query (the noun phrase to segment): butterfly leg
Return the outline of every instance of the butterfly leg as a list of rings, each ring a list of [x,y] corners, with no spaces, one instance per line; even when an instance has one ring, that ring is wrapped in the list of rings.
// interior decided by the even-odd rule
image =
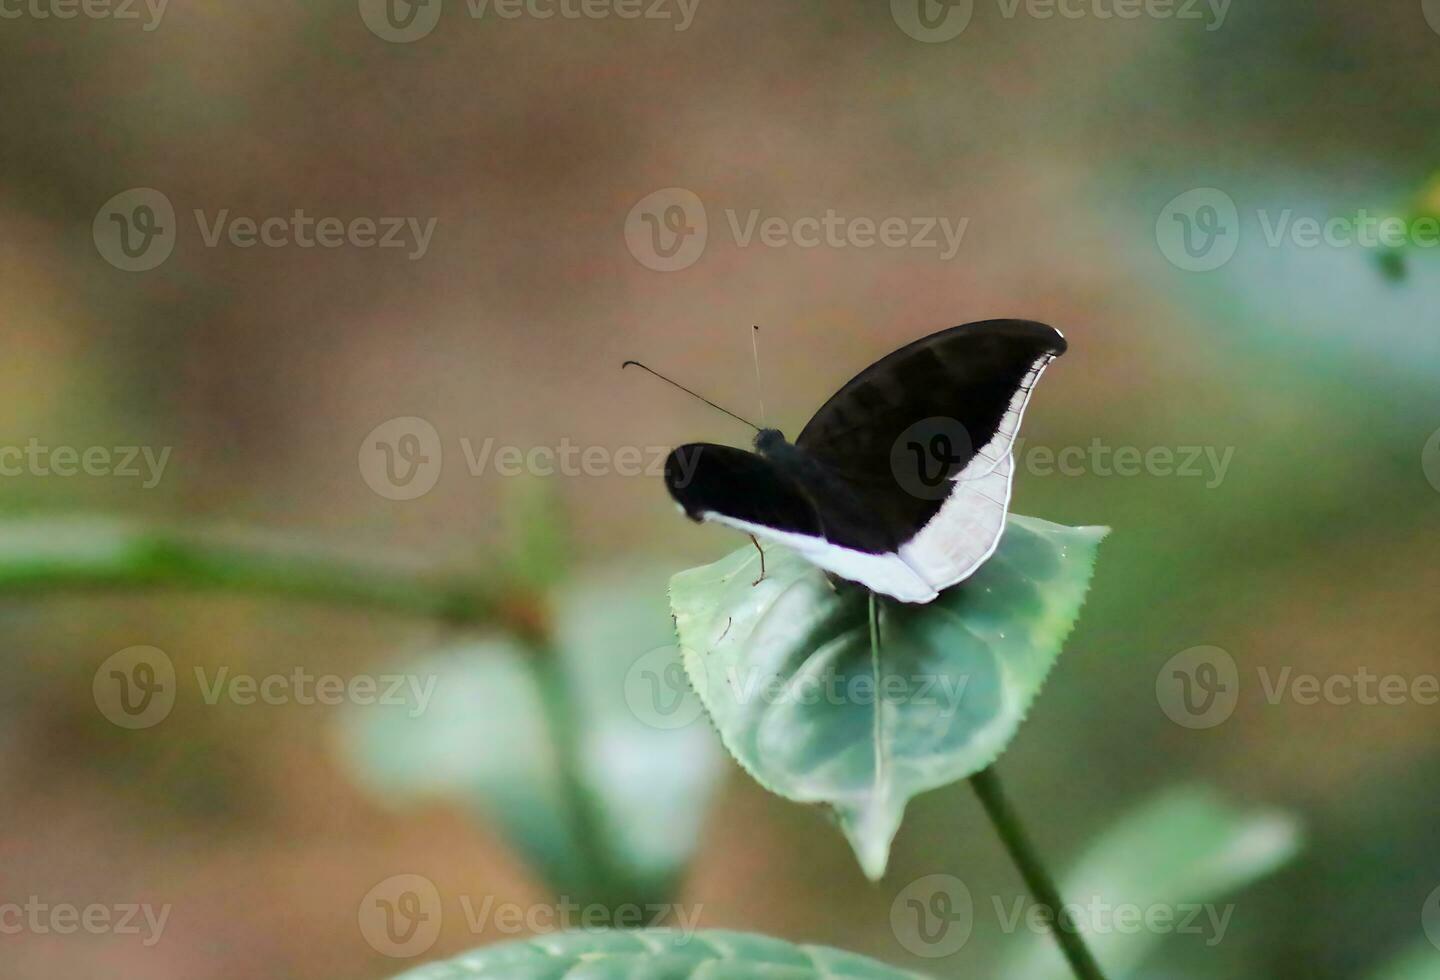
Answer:
[[[750,539],[755,546],[760,556],[760,577],[752,583],[752,587],[757,586],[765,579],[765,553],[758,540],[754,535],[750,535]]]

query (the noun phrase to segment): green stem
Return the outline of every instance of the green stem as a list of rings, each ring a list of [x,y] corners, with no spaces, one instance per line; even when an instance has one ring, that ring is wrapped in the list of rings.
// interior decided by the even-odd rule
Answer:
[[[509,632],[531,655],[525,660],[542,691],[548,729],[554,741],[560,787],[584,865],[576,875],[576,885],[586,892],[585,901],[643,903],[654,898],[653,889],[625,877],[609,853],[579,755],[583,734],[573,691],[553,644],[541,601],[533,595],[498,589],[491,580],[436,572],[414,562],[359,560],[275,535],[182,532],[97,517],[0,521],[0,597],[91,592],[121,592],[160,589],[237,594],[359,608],[465,626],[489,626]]]
[[[1084,980],[1104,980],[1103,974],[1070,915],[1065,909],[1058,891],[1001,787],[997,773],[993,765],[970,777],[970,782],[1011,858],[1035,899],[1046,912],[1046,918],[1075,976]]]
[[[560,793],[571,824],[570,829],[582,859],[576,878],[585,902],[598,900],[605,881],[609,878],[607,862],[593,845],[596,839],[595,816],[590,805],[590,797],[582,781],[578,755],[576,706],[573,701],[557,651],[548,646],[536,651],[539,655],[530,658],[532,673],[541,693],[540,700],[556,761]]]
[[[161,588],[188,591],[233,593],[373,609],[399,615],[440,620],[455,625],[497,624],[521,629],[524,624],[506,621],[515,613],[498,590],[474,578],[440,574],[418,566],[407,568],[341,556],[277,536],[200,534],[102,519],[74,518],[0,522],[0,596],[76,592],[132,591]]]
[[[656,901],[668,901],[669,896],[657,894],[654,886],[634,880],[622,871],[607,844],[610,835],[602,825],[593,791],[586,783],[580,754],[585,725],[569,678],[553,645],[536,646],[528,662],[542,695],[541,701],[557,762],[559,788],[582,865],[575,876],[576,886],[584,893],[573,897],[583,904],[597,903],[614,909],[623,904],[645,905]]]

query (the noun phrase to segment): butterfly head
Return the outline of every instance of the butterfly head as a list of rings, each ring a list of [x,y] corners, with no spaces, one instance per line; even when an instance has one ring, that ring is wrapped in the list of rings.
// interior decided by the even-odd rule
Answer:
[[[763,454],[788,444],[784,435],[780,430],[771,428],[761,428],[754,441],[755,449]]]

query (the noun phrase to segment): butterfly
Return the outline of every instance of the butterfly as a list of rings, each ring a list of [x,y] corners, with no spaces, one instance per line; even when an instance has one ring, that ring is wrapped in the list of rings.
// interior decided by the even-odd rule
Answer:
[[[906,603],[925,603],[974,574],[995,551],[1005,526],[1014,469],[1012,448],[1033,389],[1047,366],[1068,348],[1062,333],[1047,325],[1027,320],[993,319],[956,326],[922,338],[875,362],[838,390],[809,421],[792,444],[778,429],[758,427],[753,452],[707,443],[686,444],[669,453],[663,474],[670,494],[689,519],[734,527],[756,538],[788,547],[826,572]]]

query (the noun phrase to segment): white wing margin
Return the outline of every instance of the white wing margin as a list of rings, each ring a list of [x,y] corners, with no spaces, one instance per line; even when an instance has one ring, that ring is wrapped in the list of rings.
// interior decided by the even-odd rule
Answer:
[[[993,554],[1003,533],[1011,495],[1014,469],[1013,446],[1034,387],[1055,356],[1047,354],[1037,359],[1019,385],[991,440],[977,450],[976,455],[954,480],[954,489],[934,517],[909,541],[900,547],[899,556],[937,592],[966,580]]]

